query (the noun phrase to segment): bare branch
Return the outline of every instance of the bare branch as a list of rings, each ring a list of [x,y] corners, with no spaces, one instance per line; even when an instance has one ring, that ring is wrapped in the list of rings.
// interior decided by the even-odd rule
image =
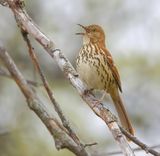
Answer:
[[[12,77],[4,68],[0,67],[0,76],[6,77],[12,79]],[[26,80],[28,84],[33,85],[31,86],[38,87],[43,85],[39,83],[31,80]]]
[[[79,138],[77,136],[73,130],[71,128],[69,122],[64,115],[60,107],[57,102],[53,96],[53,94],[50,88],[47,80],[44,75],[40,66],[36,55],[33,49],[30,41],[28,37],[26,32],[23,32],[23,29],[22,31],[21,30],[22,34],[22,35],[28,47],[29,54],[31,58],[33,63],[39,74],[44,86],[51,101],[62,122],[63,126],[68,130],[70,136],[74,139],[77,144],[78,142],[78,144],[83,146],[80,142]]]
[[[92,143],[88,143],[84,145],[85,149],[87,147],[93,146],[99,144],[96,142]]]
[[[129,133],[124,129],[121,127],[120,128],[123,134],[129,138],[131,140],[142,149],[145,151],[147,152],[145,153],[150,153],[154,155],[155,156],[160,156],[160,153],[156,151],[152,148],[148,146],[142,142],[137,138],[134,136],[130,135],[130,133]]]
[[[0,57],[3,62],[7,68],[21,90],[26,98],[29,108],[33,110],[42,121],[48,129],[54,138],[55,142],[55,145],[58,150],[60,149],[67,148],[77,155],[78,156],[88,156],[87,152],[86,152],[85,148],[79,145],[70,137],[66,131],[66,130],[56,118],[53,113],[48,113],[52,111],[50,110],[48,110],[46,106],[46,103],[43,103],[36,94],[30,87],[18,69],[12,59],[2,45],[0,43]]]
[[[116,152],[110,152],[103,154],[109,156],[121,154],[123,152],[119,151],[114,151]],[[138,148],[134,148],[133,151],[136,152],[144,150],[140,147],[136,147]],[[156,145],[149,147],[150,149],[159,148],[160,146],[160,145]]]

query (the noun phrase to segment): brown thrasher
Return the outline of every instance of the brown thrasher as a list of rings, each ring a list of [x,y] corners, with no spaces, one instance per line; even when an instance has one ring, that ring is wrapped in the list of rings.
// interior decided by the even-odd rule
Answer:
[[[119,91],[122,92],[120,77],[117,69],[113,61],[112,57],[110,53],[106,48],[105,43],[105,35],[103,30],[100,26],[96,25],[82,26],[84,25],[77,24],[80,26],[86,31],[82,33],[75,33],[78,35],[83,35],[83,45],[80,51],[76,61],[77,69],[77,71],[80,77],[87,85],[90,89],[104,90],[105,91],[110,94],[111,97],[113,101],[122,125],[130,134],[134,135],[134,132],[126,111],[123,104],[122,100],[120,96]]]

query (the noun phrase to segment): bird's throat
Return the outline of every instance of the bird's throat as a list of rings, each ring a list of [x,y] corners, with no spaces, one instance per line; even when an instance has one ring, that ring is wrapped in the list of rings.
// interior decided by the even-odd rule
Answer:
[[[85,45],[90,43],[90,38],[86,35],[84,35],[83,38],[83,44]]]
[[[83,38],[83,45],[86,45],[92,43],[93,44],[97,44],[102,47],[105,47],[105,40],[98,40],[94,38],[90,38],[88,35],[84,35]]]

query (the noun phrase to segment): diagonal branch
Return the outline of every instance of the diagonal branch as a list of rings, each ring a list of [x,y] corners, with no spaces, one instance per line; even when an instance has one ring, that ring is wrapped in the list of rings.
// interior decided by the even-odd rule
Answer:
[[[28,37],[28,34],[22,30],[22,35],[28,47],[29,54],[31,58],[33,63],[39,74],[44,86],[51,101],[62,122],[63,126],[68,130],[69,134],[73,139],[76,143],[82,146],[83,146],[80,142],[79,138],[77,136],[73,130],[71,128],[69,124],[69,122],[64,115],[60,107],[57,102],[53,96],[53,94],[50,88],[47,80],[43,73],[43,72],[39,64],[38,59],[33,49],[30,41]]]
[[[94,112],[94,113],[102,119],[106,123],[110,130],[114,138],[119,145],[125,156],[126,155],[134,156],[134,154],[129,145],[126,139],[122,133],[117,123],[117,122],[110,111],[103,106],[103,104],[97,105],[99,106],[94,107],[97,101],[92,94],[88,93],[89,94],[84,94],[85,90],[87,90],[87,88],[85,84],[77,77],[77,73],[69,62],[61,52],[61,51],[55,48],[54,43],[43,34],[37,27],[32,20],[28,15],[25,10],[24,10],[20,0],[14,0],[16,1],[11,0],[7,0],[9,6],[12,10],[18,25],[23,31],[33,36],[44,48],[49,54],[57,63],[66,76],[70,81],[72,85],[76,88],[83,99],[89,106]]]
[[[104,153],[104,155],[110,156],[122,154],[122,152],[120,151],[114,151],[116,152],[112,152]],[[133,150],[134,152],[138,152],[144,150],[140,147],[135,148]],[[157,145],[149,147],[150,149],[159,148],[160,146],[160,145]],[[146,150],[146,153],[150,153],[152,152],[147,152]],[[153,155],[155,155],[154,153]],[[97,156],[96,154],[95,156]],[[100,155],[99,154],[99,156],[100,156]]]
[[[26,98],[29,108],[33,110],[42,121],[48,129],[53,137],[54,137],[55,143],[55,145],[58,150],[60,149],[67,148],[78,156],[88,156],[88,154],[83,146],[81,146],[74,141],[69,135],[66,130],[57,119],[53,113],[54,112],[50,113],[51,111],[46,107],[46,103],[43,103],[37,95],[31,88],[28,84],[27,82],[16,66],[14,62],[8,53],[0,43],[0,58],[9,71],[11,75],[23,93]]]
[[[124,135],[126,136],[136,144],[143,150],[147,153],[150,153],[155,156],[160,156],[160,153],[156,151],[151,147],[148,146],[142,142],[137,138],[134,136],[133,136],[124,129],[121,127],[120,128],[121,130]]]

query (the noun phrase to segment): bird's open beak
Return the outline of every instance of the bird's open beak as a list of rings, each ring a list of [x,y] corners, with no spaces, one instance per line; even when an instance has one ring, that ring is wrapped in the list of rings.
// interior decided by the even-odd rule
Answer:
[[[80,33],[76,33],[76,35],[85,35],[87,33],[82,32]],[[76,24],[78,25],[84,29],[86,32],[86,27],[80,24]]]

